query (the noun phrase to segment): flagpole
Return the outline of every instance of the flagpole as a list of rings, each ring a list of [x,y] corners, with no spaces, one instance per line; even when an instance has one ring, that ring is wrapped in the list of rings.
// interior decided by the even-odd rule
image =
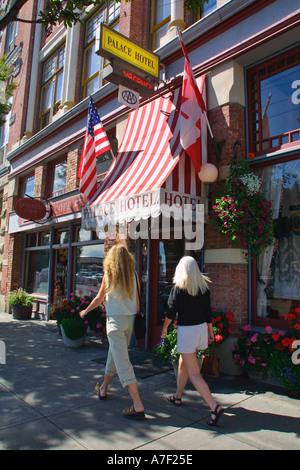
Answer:
[[[213,135],[210,124],[208,120],[207,114],[205,109],[203,111],[206,121],[210,135],[212,139],[214,138]],[[185,46],[183,40],[181,32],[178,26],[177,27],[177,34],[180,42],[183,44],[184,48],[184,55],[186,54],[185,50]]]

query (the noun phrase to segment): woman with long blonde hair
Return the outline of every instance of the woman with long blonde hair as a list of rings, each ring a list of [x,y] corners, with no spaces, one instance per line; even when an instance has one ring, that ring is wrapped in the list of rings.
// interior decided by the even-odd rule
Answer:
[[[102,384],[96,384],[96,389],[99,399],[106,399],[106,391],[112,379],[117,371],[122,386],[127,388],[134,404],[129,408],[123,409],[123,416],[132,419],[145,419],[144,407],[141,401],[138,390],[136,377],[128,354],[128,346],[133,332],[134,320],[138,307],[138,282],[135,273],[135,263],[134,259],[125,246],[119,244],[112,247],[105,257],[103,266],[104,276],[98,293],[86,310],[80,312],[80,315],[83,319],[85,315],[98,306],[106,299],[107,327],[107,335],[109,343],[109,348],[104,377]]]
[[[176,268],[173,281],[174,285],[170,293],[168,301],[169,309],[165,318],[162,333],[163,339],[167,334],[168,327],[177,316],[177,350],[180,355],[177,380],[177,388],[175,394],[166,397],[169,402],[177,406],[181,406],[182,402],[181,398],[189,376],[194,386],[209,406],[211,411],[211,418],[208,422],[209,425],[215,425],[223,411],[213,398],[207,384],[204,380],[200,373],[197,358],[197,351],[207,349],[209,343],[215,340],[212,327],[212,322],[209,287],[210,279],[201,273],[196,260],[190,256],[186,256],[181,259]]]

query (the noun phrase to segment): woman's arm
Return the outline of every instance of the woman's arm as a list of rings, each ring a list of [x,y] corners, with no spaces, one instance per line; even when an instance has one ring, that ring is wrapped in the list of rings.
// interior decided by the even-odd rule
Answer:
[[[105,280],[105,276],[104,276],[100,287],[98,293],[95,298],[94,298],[86,309],[81,311],[80,312],[79,314],[81,318],[83,318],[91,311],[98,307],[103,301],[106,293]]]
[[[164,337],[167,335],[167,331],[169,326],[173,320],[169,318],[166,315],[164,322],[162,330],[161,336]]]

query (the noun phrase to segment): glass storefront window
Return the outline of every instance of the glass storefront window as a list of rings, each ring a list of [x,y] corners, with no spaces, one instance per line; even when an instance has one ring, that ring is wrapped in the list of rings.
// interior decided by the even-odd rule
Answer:
[[[88,245],[77,247],[75,248],[76,256],[75,293],[80,296],[89,295],[94,296],[98,293],[103,277],[104,244],[97,244],[93,245]]]
[[[295,308],[300,307],[300,159],[265,167],[255,171],[263,180],[265,185],[267,199],[272,201],[273,215],[275,222],[275,241],[274,246],[268,248],[259,258],[256,265],[257,273],[256,300],[257,317],[283,320],[286,314],[293,313]]]
[[[159,281],[158,294],[157,323],[158,325],[162,325],[166,312],[168,308],[167,303],[171,289],[173,286],[173,279],[176,267],[184,252],[184,240],[165,240],[159,242],[159,270],[158,277]]]
[[[42,232],[40,235],[40,241],[39,245],[42,246],[49,246],[50,244],[51,235],[50,232]]]
[[[28,293],[33,293],[48,294],[49,272],[49,250],[37,250],[33,251],[27,251],[26,273],[26,277],[25,288]]]

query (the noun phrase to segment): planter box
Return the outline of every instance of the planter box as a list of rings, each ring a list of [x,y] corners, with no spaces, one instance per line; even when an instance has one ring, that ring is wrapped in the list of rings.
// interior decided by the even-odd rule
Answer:
[[[66,335],[65,333],[62,325],[60,325],[63,341],[66,346],[70,348],[77,348],[83,346],[83,345],[85,341],[85,335],[82,337],[78,339],[74,340],[69,339]]]
[[[215,352],[221,362],[221,366],[220,371],[222,374],[234,376],[238,376],[243,374],[243,369],[236,364],[233,358],[233,345],[237,343],[238,338],[230,336],[224,342],[220,347],[215,348]]]
[[[30,307],[25,306],[21,305],[13,305],[11,306],[13,318],[19,320],[27,320],[31,319],[32,313],[32,306]]]

